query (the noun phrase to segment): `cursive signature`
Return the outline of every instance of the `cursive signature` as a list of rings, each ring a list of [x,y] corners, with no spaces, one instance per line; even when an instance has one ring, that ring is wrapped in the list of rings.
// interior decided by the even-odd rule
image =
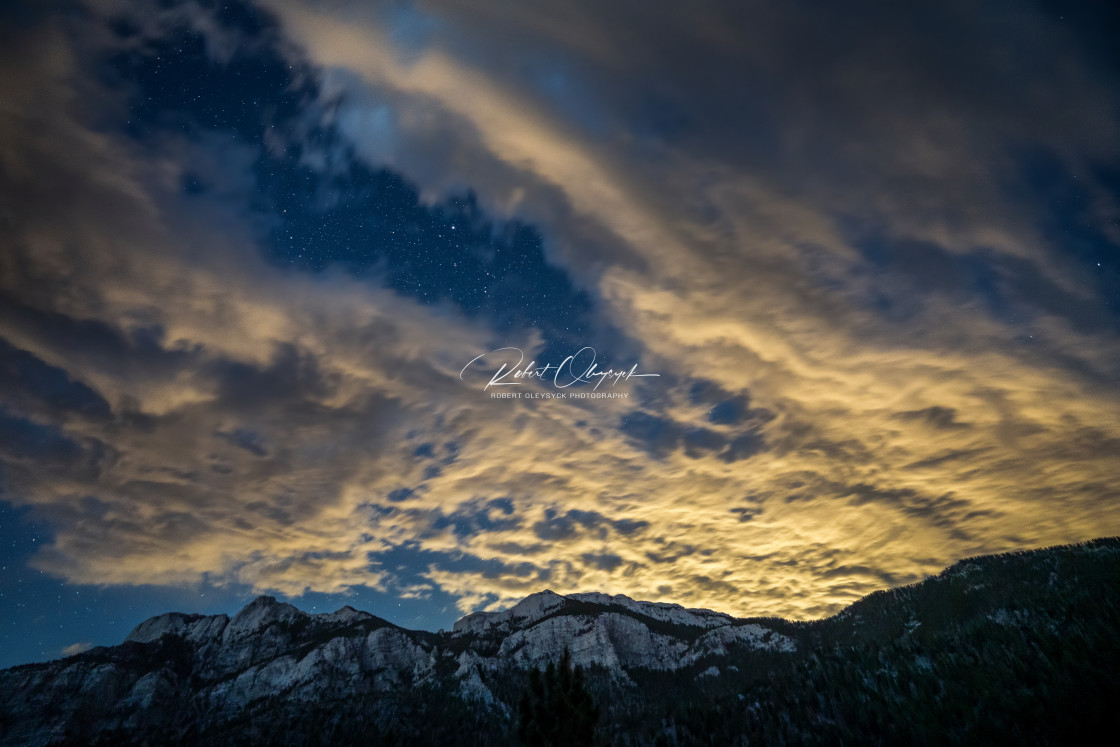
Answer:
[[[503,362],[483,389],[488,389],[492,386],[511,386],[522,385],[527,381],[538,380],[543,382],[549,380],[555,388],[563,389],[582,383],[592,384],[595,390],[605,381],[610,381],[612,387],[622,380],[646,377],[660,377],[655,373],[637,373],[637,363],[627,369],[599,369],[594,348],[585,346],[574,354],[568,356],[559,364],[539,364],[534,360],[523,366],[526,354],[518,347],[504,347],[477,356],[466,364],[460,372],[460,380],[471,366],[489,356],[504,351],[515,351],[519,357],[517,363],[511,366]]]

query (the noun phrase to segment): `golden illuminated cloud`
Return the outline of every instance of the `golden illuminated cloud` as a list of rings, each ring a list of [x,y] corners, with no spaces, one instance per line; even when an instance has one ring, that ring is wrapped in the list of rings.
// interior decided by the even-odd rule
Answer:
[[[198,167],[206,149],[186,140],[161,143],[158,157],[92,127],[72,112],[90,93],[60,34],[43,41],[44,59],[26,63],[0,116],[0,165],[19,190],[18,251],[0,260],[0,291],[15,300],[0,322],[0,336],[87,386],[110,404],[112,419],[70,416],[58,428],[59,448],[80,455],[45,473],[14,457],[10,469],[20,502],[37,507],[54,525],[57,539],[34,562],[71,582],[96,584],[191,583],[203,577],[291,594],[367,586],[415,596],[443,589],[465,610],[499,606],[545,587],[561,593],[596,590],[751,615],[820,616],[876,589],[916,580],[960,557],[1119,534],[1120,402],[1113,386],[1120,354],[1115,335],[1059,308],[1038,309],[1028,343],[1005,320],[961,299],[952,264],[980,245],[998,269],[1046,265],[1050,247],[993,185],[994,171],[961,172],[947,166],[987,152],[985,137],[942,122],[920,137],[903,121],[887,121],[866,175],[845,192],[828,180],[793,189],[778,168],[752,168],[747,157],[718,158],[691,141],[651,146],[624,129],[621,114],[596,130],[563,118],[525,82],[448,41],[412,46],[388,20],[359,10],[275,4],[286,29],[345,98],[332,115],[365,157],[393,162],[432,194],[468,181],[490,208],[538,220],[551,238],[550,253],[597,298],[597,314],[636,343],[643,368],[663,376],[617,387],[628,399],[499,401],[458,375],[467,360],[503,344],[541,353],[542,341],[527,331],[499,339],[483,320],[421,303],[336,271],[313,277],[273,267],[257,254],[250,221],[214,201],[188,201],[176,190],[185,169]],[[877,272],[842,219],[860,199],[914,266]],[[507,22],[608,68],[628,64],[601,38],[516,16]],[[1077,273],[1059,264],[1046,282],[1078,304]],[[364,130],[377,106],[390,106],[393,136]],[[718,23],[700,16],[693,32],[722,45]],[[456,144],[436,156],[421,146],[450,133]],[[792,125],[779,147],[794,153],[803,134]],[[1093,119],[1080,130],[1095,148],[1103,125]],[[34,208],[47,191],[54,195],[49,213]],[[252,158],[227,144],[229,160]]]

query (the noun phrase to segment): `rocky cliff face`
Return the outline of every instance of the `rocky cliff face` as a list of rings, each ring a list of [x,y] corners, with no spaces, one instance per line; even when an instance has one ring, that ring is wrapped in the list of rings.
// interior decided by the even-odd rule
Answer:
[[[370,614],[347,607],[330,614],[308,614],[268,596],[259,597],[233,617],[166,613],[140,623],[119,647],[97,649],[51,663],[19,667],[0,673],[0,708],[6,743],[49,744],[80,734],[92,735],[181,726],[184,713],[204,714],[207,720],[233,719],[263,701],[320,702],[428,685],[450,690],[466,702],[479,702],[508,715],[509,706],[497,699],[483,681],[510,667],[524,669],[556,661],[567,648],[575,664],[599,668],[624,681],[632,669],[675,671],[738,649],[793,652],[796,642],[770,628],[718,613],[601,594],[558,595],[548,590],[528,597],[506,612],[473,614],[459,621],[449,633],[435,634],[401,629]]]
[[[677,605],[634,601],[627,597],[594,593],[563,596],[547,591],[531,595],[507,611],[495,613],[476,613],[456,622],[451,636],[469,641],[473,650],[494,652],[488,656],[473,654],[479,665],[493,669],[511,662],[523,667],[539,666],[555,659],[567,648],[574,664],[587,667],[599,666],[622,678],[630,669],[679,670],[708,655],[726,655],[728,645],[765,650],[794,651],[795,641],[771,629],[707,610],[689,610]]]
[[[466,616],[448,633],[409,631],[352,607],[314,616],[264,595],[232,617],[169,613],[141,622],[120,645],[0,672],[0,744],[165,744],[402,742],[503,744],[512,739],[527,671],[559,659],[565,648],[583,669],[603,712],[601,727],[612,741],[690,743],[719,731],[726,740],[812,742],[816,738],[869,743],[927,741],[949,716],[965,742],[1004,716],[1012,729],[1039,722],[1021,736],[1034,739],[1074,711],[1115,719],[1112,706],[1091,710],[1118,693],[1111,670],[1120,666],[1115,630],[1120,623],[1120,541],[1112,538],[1082,545],[965,561],[918,585],[871,595],[831,619],[803,624],[773,619],[740,620],[721,613],[600,594],[536,593],[506,611]],[[967,716],[981,700],[989,704],[974,724]],[[877,730],[870,736],[858,730],[868,724]]]

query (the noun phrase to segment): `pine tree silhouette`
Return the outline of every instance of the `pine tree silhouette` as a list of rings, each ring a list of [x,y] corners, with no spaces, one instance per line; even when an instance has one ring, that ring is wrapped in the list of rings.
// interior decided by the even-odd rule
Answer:
[[[599,717],[599,711],[586,688],[582,667],[572,666],[570,652],[565,648],[558,666],[551,661],[544,671],[537,669],[531,670],[529,685],[520,702],[520,719],[517,736],[528,747],[582,747],[594,744],[595,727]]]

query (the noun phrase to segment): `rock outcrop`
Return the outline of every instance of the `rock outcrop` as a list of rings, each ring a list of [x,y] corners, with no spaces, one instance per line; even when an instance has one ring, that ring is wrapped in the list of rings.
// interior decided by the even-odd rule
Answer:
[[[946,722],[959,742],[986,742],[993,723],[1036,744],[1066,737],[1051,724],[1083,722],[1087,733],[1113,716],[1120,654],[1114,634],[1120,619],[1120,539],[1102,539],[1088,544],[966,560],[916,585],[870,595],[832,618],[809,623],[735,618],[722,613],[601,594],[535,593],[505,611],[468,615],[447,632],[410,631],[348,606],[329,614],[310,614],[264,595],[231,617],[168,613],[143,621],[119,645],[93,649],[64,659],[0,671],[0,745],[191,744],[509,743],[515,734],[521,696],[532,689],[529,671],[560,660],[566,650],[584,674],[603,713],[602,726],[610,736],[632,744],[715,742],[864,742],[933,743]],[[856,732],[865,721],[888,731]]]
[[[322,702],[364,694],[388,693],[425,684],[455,691],[463,700],[508,713],[482,679],[508,668],[525,669],[558,660],[566,648],[575,664],[599,668],[616,678],[627,679],[627,672],[638,669],[673,671],[728,654],[729,647],[793,652],[795,641],[776,631],[720,613],[601,594],[561,595],[544,590],[501,612],[472,614],[458,621],[450,633],[434,634],[406,630],[348,606],[330,614],[309,614],[269,596],[258,597],[233,617],[166,613],[137,624],[120,646],[95,649],[60,661],[14,668],[0,673],[0,712],[11,727],[4,740],[21,744],[52,744],[73,733],[75,719],[94,717],[81,734],[109,734],[138,729],[174,729],[184,714],[205,714],[209,720],[234,719],[267,701]]]

